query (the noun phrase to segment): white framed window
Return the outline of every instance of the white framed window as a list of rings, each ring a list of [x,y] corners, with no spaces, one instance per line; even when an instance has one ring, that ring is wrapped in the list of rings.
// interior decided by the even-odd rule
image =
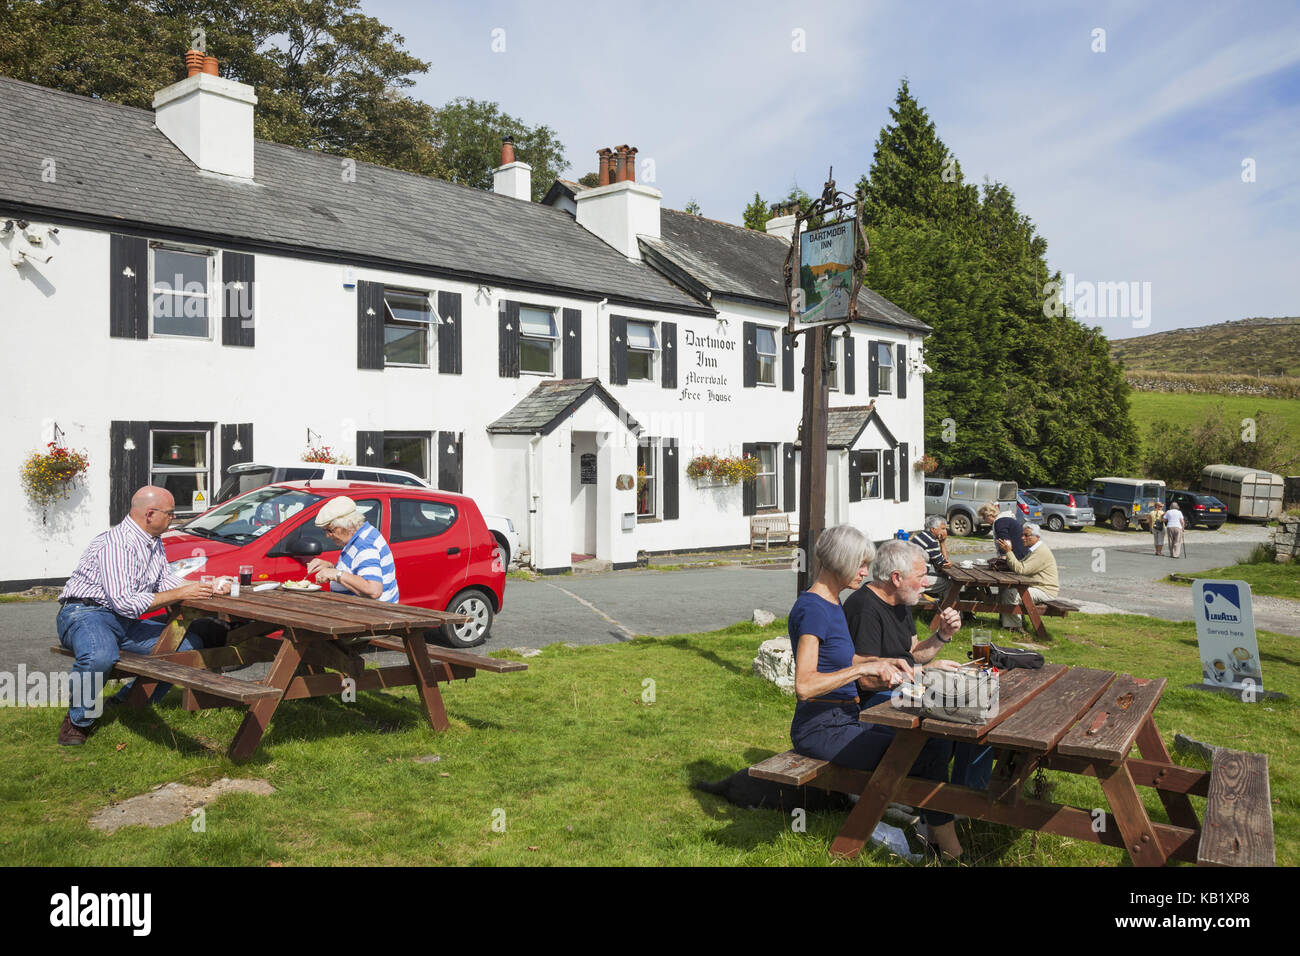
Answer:
[[[778,351],[776,329],[758,326],[755,333],[755,348],[757,356],[757,384],[775,386],[777,381],[777,361]]]
[[[830,390],[834,391],[839,390],[839,378],[840,359],[842,347],[842,340],[837,336],[830,336],[829,361],[827,369],[827,379]]]
[[[429,452],[430,436],[426,434],[415,434],[392,432],[385,432],[383,438],[383,467],[408,472],[426,481],[430,480],[430,456]]]
[[[760,464],[755,483],[755,504],[758,509],[775,507],[777,503],[777,471],[778,449],[776,444],[757,444],[756,451]]]
[[[893,347],[891,343],[883,342],[876,342],[878,361],[878,390],[880,394],[892,393],[893,363]]]
[[[218,312],[215,280],[217,255],[214,250],[152,242],[150,246],[151,335],[207,339],[212,337],[212,317]]]
[[[429,367],[431,362],[432,326],[438,322],[430,294],[426,292],[384,289],[384,366]]]
[[[628,321],[627,326],[627,377],[629,382],[635,380],[655,381],[655,374],[660,348],[657,336],[656,323]]]
[[[880,450],[867,450],[858,452],[859,464],[860,498],[864,500],[871,499],[879,499],[881,495],[880,466]]]
[[[524,373],[554,375],[556,346],[558,339],[557,329],[553,312],[541,308],[521,306],[519,311],[520,333],[520,372]]]
[[[638,445],[637,456],[637,517],[655,517],[657,513],[657,470],[656,466],[658,442],[652,440]]]
[[[174,496],[176,515],[200,513],[211,506],[211,431],[204,429],[159,429],[150,431],[150,484],[164,488]]]

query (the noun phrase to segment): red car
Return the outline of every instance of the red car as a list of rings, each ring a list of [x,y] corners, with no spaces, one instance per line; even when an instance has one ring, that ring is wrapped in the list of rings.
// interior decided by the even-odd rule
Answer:
[[[455,648],[481,644],[489,634],[495,614],[502,609],[506,573],[497,551],[497,544],[473,499],[452,493],[378,483],[338,481],[296,481],[266,485],[212,509],[165,533],[162,537],[173,571],[182,577],[237,576],[241,565],[253,566],[253,584],[305,579],[306,564],[319,555],[336,562],[340,549],[314,525],[314,516],[330,497],[351,496],[366,519],[380,531],[393,552],[400,602],[472,616],[471,624],[442,626],[443,637]]]

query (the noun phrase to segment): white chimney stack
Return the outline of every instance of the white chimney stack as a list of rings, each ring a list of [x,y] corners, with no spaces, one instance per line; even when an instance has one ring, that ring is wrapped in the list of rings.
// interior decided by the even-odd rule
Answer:
[[[253,127],[254,109],[257,99],[253,87],[215,75],[216,61],[211,60],[213,72],[198,72],[156,93],[153,102],[156,126],[165,135],[201,169],[214,173],[251,180],[254,174],[254,144]]]
[[[515,160],[513,140],[507,136],[503,140],[501,166],[494,171],[493,193],[504,195],[524,201],[531,201],[531,165]]]
[[[776,236],[788,242],[792,241],[797,217],[792,214],[774,217],[765,223],[765,230],[767,234]]]
[[[641,259],[637,236],[660,239],[660,214],[662,193],[658,189],[635,181],[635,148],[624,145],[612,150],[605,149],[598,151],[600,161],[599,186],[575,194],[577,222],[627,257],[633,259]]]

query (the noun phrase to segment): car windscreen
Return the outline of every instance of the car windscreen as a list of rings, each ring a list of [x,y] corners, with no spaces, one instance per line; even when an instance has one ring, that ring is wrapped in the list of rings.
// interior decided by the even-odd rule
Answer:
[[[319,501],[319,496],[301,490],[272,486],[266,486],[219,506],[181,526],[180,530],[205,537],[237,543],[245,543],[266,533]]]
[[[217,494],[216,503],[219,504],[266,485],[272,481],[272,469],[268,467],[258,469],[246,470],[230,474],[222,484]]]

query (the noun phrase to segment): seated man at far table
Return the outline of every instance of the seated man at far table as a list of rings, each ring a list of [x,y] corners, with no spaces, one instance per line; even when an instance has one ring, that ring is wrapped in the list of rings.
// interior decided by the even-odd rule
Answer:
[[[1036,603],[1057,597],[1059,590],[1059,581],[1057,565],[1054,556],[1040,539],[1039,528],[1031,523],[1026,523],[1021,530],[1021,539],[1027,551],[1024,561],[1015,556],[1011,540],[1000,538],[996,542],[1011,572],[1034,579],[1034,584],[1028,588],[1029,595]],[[1019,613],[1008,609],[1020,604],[1020,592],[1014,587],[1000,588],[999,603],[1004,606],[1001,618],[1001,626],[1006,629],[1023,630]]]
[[[933,515],[926,520],[925,530],[913,533],[908,539],[925,550],[933,582],[926,590],[925,594],[930,597],[941,598],[946,590],[947,582],[943,571],[951,565],[946,548],[946,539],[948,535],[947,520],[941,515]]]
[[[315,558],[307,565],[307,573],[315,575],[318,582],[324,584],[328,582],[330,590],[395,603],[400,601],[394,559],[388,544],[378,530],[366,520],[350,497],[338,496],[328,501],[314,519],[315,525],[323,530],[327,537],[342,549],[337,565],[322,558]]]

